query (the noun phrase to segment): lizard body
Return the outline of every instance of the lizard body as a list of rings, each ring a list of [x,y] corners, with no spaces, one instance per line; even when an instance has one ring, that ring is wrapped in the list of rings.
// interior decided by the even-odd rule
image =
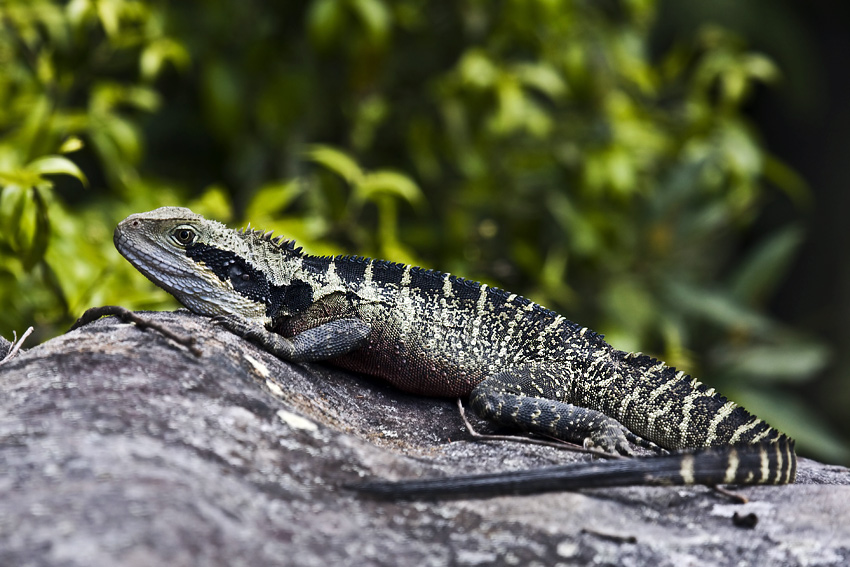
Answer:
[[[384,379],[406,392],[433,396],[469,398],[471,407],[481,418],[613,452],[630,454],[629,443],[678,453],[643,459],[632,473],[613,474],[625,464],[610,468],[616,481],[677,483],[793,483],[796,467],[793,440],[689,376],[647,356],[616,350],[597,334],[521,296],[441,272],[384,261],[350,256],[322,257],[307,255],[291,241],[252,230],[234,230],[182,208],[167,207],[128,217],[117,226],[114,237],[116,247],[137,269],[196,313],[216,317],[225,327],[284,359],[295,361],[319,360]],[[559,477],[576,476],[569,469]],[[653,461],[661,467],[651,475]],[[673,466],[677,474],[662,472]]]

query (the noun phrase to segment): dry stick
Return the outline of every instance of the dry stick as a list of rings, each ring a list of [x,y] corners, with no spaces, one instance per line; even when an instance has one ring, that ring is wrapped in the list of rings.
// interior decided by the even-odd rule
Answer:
[[[13,346],[4,358],[0,362],[0,366],[6,362],[12,358],[20,349],[22,345],[29,335],[33,332],[34,328],[31,325],[22,335],[20,339],[17,339],[16,332],[13,331]]]
[[[196,341],[194,337],[182,335],[175,333],[165,326],[141,316],[125,308],[118,306],[102,306],[88,309],[72,326],[68,331],[71,331],[96,320],[104,316],[113,315],[119,317],[122,321],[135,323],[139,328],[144,329],[149,328],[156,331],[175,342],[186,347],[195,355],[200,357],[203,353],[196,345]]]
[[[721,495],[726,497],[738,503],[743,504],[748,503],[749,499],[745,496],[741,494],[720,486],[721,485],[707,485],[710,489],[716,492]]]
[[[616,543],[637,543],[637,537],[630,535],[627,536],[609,533],[599,531],[587,528],[581,528],[580,533],[594,536],[604,540]]]

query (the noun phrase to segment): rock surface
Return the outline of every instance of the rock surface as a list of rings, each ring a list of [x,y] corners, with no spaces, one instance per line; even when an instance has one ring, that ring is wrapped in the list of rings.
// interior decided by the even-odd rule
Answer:
[[[627,488],[439,502],[387,502],[365,498],[340,487],[364,478],[401,478],[537,467],[587,458],[551,448],[469,440],[453,401],[408,396],[373,380],[319,365],[292,365],[281,361],[195,315],[183,311],[146,315],[197,339],[203,354],[199,358],[157,333],[109,317],[18,354],[0,367],[0,565],[40,566],[257,565],[686,565],[850,565],[850,470],[802,459],[796,486],[741,488],[749,504],[734,504],[706,488]],[[733,523],[734,514],[758,521],[750,529]]]

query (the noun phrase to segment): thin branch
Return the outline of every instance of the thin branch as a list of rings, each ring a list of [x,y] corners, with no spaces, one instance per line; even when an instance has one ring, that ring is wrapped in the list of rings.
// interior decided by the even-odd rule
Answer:
[[[5,363],[18,353],[24,342],[33,331],[34,329],[31,325],[23,334],[20,339],[17,339],[17,336],[15,332],[13,332],[13,337],[14,339],[12,347],[5,357],[0,361],[0,365]]]
[[[748,503],[749,499],[745,496],[741,494],[720,486],[718,485],[708,485],[708,487],[717,493],[730,499],[737,503],[744,504]]]
[[[202,351],[196,346],[196,341],[194,337],[178,334],[174,332],[166,326],[154,321],[141,316],[125,308],[118,306],[102,306],[88,309],[72,326],[69,331],[75,330],[104,316],[116,316],[125,322],[131,322],[141,329],[149,328],[158,332],[176,343],[184,346],[188,349],[196,356],[202,356]]]

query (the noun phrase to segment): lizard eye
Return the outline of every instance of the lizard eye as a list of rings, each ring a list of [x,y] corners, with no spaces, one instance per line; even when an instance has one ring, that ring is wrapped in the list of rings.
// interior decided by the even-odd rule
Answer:
[[[172,236],[175,241],[179,244],[185,246],[189,245],[194,241],[195,237],[195,233],[191,228],[183,227],[176,227],[172,232]]]

